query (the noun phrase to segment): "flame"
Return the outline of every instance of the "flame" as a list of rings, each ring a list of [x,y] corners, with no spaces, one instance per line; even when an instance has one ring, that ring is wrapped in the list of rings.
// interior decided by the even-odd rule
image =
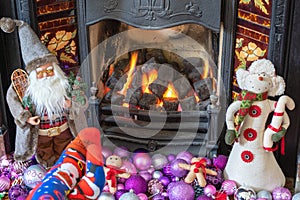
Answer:
[[[171,83],[169,83],[166,91],[163,95],[163,98],[178,98],[178,96],[175,87],[174,89],[174,85]]]
[[[130,64],[130,68],[128,72],[127,80],[123,87],[123,88],[119,93],[123,95],[126,95],[127,90],[131,84],[132,80],[134,70],[135,72],[135,67],[137,62],[138,54],[138,52],[133,52],[131,56]]]
[[[148,93],[152,94],[152,92],[148,89],[150,88],[148,88],[151,83],[152,83],[157,79],[158,75],[157,70],[154,69],[152,70],[147,74],[143,74],[142,77],[142,89],[143,93]]]
[[[210,68],[207,61],[206,60],[203,68],[203,73],[201,75],[202,79],[204,79],[208,77],[210,72]]]
[[[200,99],[196,93],[195,91],[194,94],[197,104],[199,101],[200,103]]]

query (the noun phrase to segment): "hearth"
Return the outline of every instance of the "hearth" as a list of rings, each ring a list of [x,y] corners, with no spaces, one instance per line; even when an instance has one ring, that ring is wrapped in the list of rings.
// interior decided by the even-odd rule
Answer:
[[[221,62],[219,53],[221,46],[221,4],[221,0],[205,1],[133,0],[125,3],[121,1],[102,1],[88,0],[79,7],[79,16],[84,17],[80,21],[87,27],[81,34],[88,37],[80,39],[86,46],[86,57],[81,69],[91,71],[86,79],[93,82],[90,105],[94,108],[89,113],[97,117],[91,120],[92,125],[98,125],[104,132],[104,141],[105,145],[125,146],[132,151],[139,148],[144,148],[150,151],[170,152],[175,153],[188,149],[196,155],[206,155],[217,148],[217,141],[223,125],[223,110],[220,96],[224,94],[220,72]]]

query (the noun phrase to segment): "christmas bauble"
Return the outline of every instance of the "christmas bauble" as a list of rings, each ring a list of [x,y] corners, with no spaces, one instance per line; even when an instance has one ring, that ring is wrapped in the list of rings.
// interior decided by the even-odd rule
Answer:
[[[300,200],[300,193],[297,193],[293,195],[292,200]]]
[[[98,199],[99,200],[115,200],[115,198],[111,193],[107,192],[102,192]]]
[[[154,154],[152,157],[152,163],[154,167],[156,170],[161,169],[168,164],[169,161],[168,160],[166,156],[162,154]]]
[[[149,154],[147,153],[137,153],[133,158],[133,162],[136,168],[140,170],[146,170],[151,166],[152,162],[152,160]]]
[[[9,178],[5,176],[1,176],[0,179],[0,192],[2,192],[9,189],[10,188],[10,184],[11,182]]]
[[[106,158],[112,155],[112,152],[110,148],[103,146],[102,149],[102,155],[104,158],[105,161],[106,159]]]
[[[272,195],[269,191],[263,190],[259,191],[257,194],[257,198],[261,198],[267,200],[272,200]]]
[[[172,161],[170,165],[171,174],[174,176],[181,178],[181,177],[185,176],[188,172],[188,171],[179,167],[179,163],[186,164],[187,164],[187,161],[186,161],[182,159],[177,159],[173,161]]]
[[[129,191],[130,190],[132,189],[136,194],[142,193],[146,193],[147,189],[147,183],[145,179],[139,175],[132,175],[126,180],[125,185],[125,189]]]
[[[161,193],[163,191],[164,187],[162,183],[157,179],[153,179],[149,181],[148,184],[148,192],[153,195],[154,194]]]
[[[138,196],[134,193],[132,192],[134,191],[130,191],[130,192],[125,193],[118,199],[121,200],[140,200]]]
[[[23,196],[27,196],[28,194],[27,192],[21,185],[17,184],[15,185],[14,185],[9,189],[8,194],[10,200],[17,200],[18,197]]]
[[[183,151],[179,153],[178,153],[176,157],[176,159],[181,159],[185,160],[189,165],[190,163],[192,158],[194,157],[192,153],[188,151]]]
[[[128,158],[130,157],[130,153],[128,148],[123,146],[119,147],[116,147],[114,151],[114,154],[117,155],[122,158]]]
[[[219,169],[222,170],[224,170],[227,163],[228,157],[223,155],[218,155],[217,157],[213,158],[213,165]]]
[[[168,195],[170,200],[193,200],[194,198],[194,193],[195,195],[193,188],[190,184],[188,184],[183,181],[177,181],[179,182],[175,182],[168,190]]]
[[[236,191],[234,195],[234,199],[237,200],[254,200],[256,199],[256,195],[255,191],[251,188],[243,186],[240,186]]]
[[[25,185],[31,188],[33,188],[40,182],[41,182],[47,171],[46,170],[42,165],[36,164],[38,165],[32,165],[26,169],[23,176],[23,180]]]
[[[122,164],[121,169],[126,170],[126,172],[132,174],[136,174],[137,172],[137,170],[134,164],[128,160],[123,160]]]
[[[222,183],[221,190],[222,190],[228,195],[233,195],[237,189],[237,185],[235,181],[231,180],[226,180]]]
[[[282,187],[279,187],[275,188],[272,192],[272,194],[273,200],[290,200],[292,197],[291,192],[286,188]]]

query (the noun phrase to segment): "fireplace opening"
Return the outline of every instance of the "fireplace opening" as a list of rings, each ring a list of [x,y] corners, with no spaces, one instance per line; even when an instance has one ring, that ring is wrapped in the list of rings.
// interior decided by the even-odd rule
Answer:
[[[201,25],[193,23],[188,23],[155,30],[149,30],[135,27],[120,21],[108,19],[99,21],[88,28],[89,36],[89,61],[91,65],[91,77],[98,89],[97,96],[100,100],[97,113],[100,126],[103,130],[107,145],[125,146],[132,151],[138,148],[145,148],[150,151],[177,152],[188,149],[198,155],[205,155],[211,149],[216,147],[216,142],[218,138],[218,131],[211,130],[219,116],[218,97],[218,69],[216,63],[218,59],[218,41],[213,31]]]

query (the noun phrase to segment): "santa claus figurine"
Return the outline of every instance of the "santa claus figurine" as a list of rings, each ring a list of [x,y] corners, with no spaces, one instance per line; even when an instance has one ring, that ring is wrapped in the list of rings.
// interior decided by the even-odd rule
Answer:
[[[68,80],[64,73],[58,65],[58,61],[55,55],[51,54],[46,47],[42,44],[37,36],[27,23],[19,20],[13,20],[9,18],[1,18],[0,23],[1,29],[6,32],[12,32],[17,25],[18,30],[22,55],[26,70],[28,74],[28,78],[23,85],[17,85],[20,87],[25,87],[22,99],[18,91],[19,88],[14,87],[14,79],[7,92],[7,102],[16,124],[16,136],[14,157],[18,161],[25,161],[30,159],[34,155],[39,163],[46,167],[51,167],[57,160],[65,148],[77,134],[74,120],[80,112],[81,115],[80,106],[74,106],[74,102],[72,102],[67,95],[67,90],[69,86]],[[86,122],[82,121],[83,125]]]

